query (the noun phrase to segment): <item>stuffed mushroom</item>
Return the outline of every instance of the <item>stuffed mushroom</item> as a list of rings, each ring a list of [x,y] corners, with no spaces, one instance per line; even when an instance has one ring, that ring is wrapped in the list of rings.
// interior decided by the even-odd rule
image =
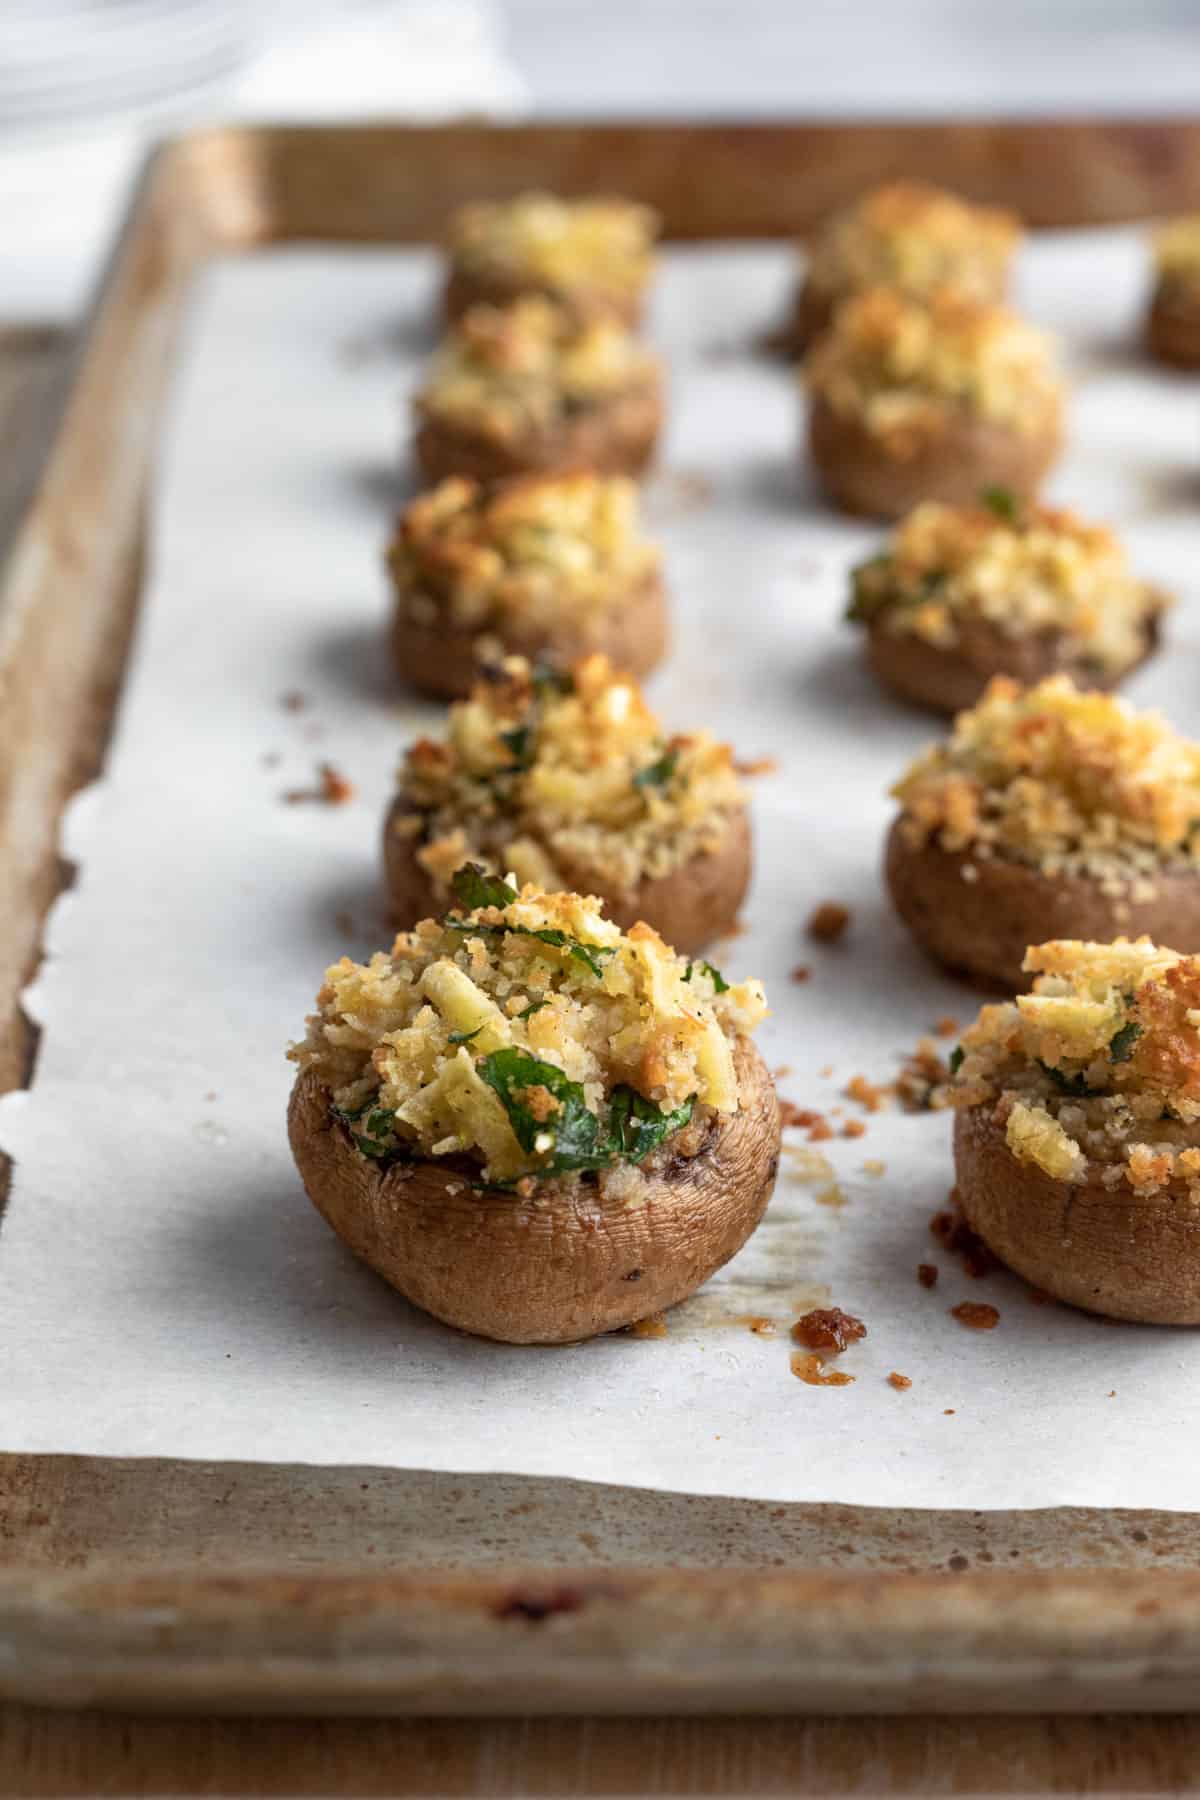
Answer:
[[[992,488],[973,506],[957,507],[931,502],[919,506],[903,520],[883,551],[854,570],[849,620],[865,627],[867,660],[881,683],[904,699],[939,712],[955,713],[976,703],[993,675],[1004,674],[1030,684],[1057,672],[1068,673],[1082,687],[1111,688],[1140,665],[1156,648],[1166,595],[1132,575],[1122,543],[1106,527],[1088,524],[1070,512],[1020,502],[1009,491]]]
[[[925,499],[967,505],[986,487],[1004,488],[1023,501],[1033,497],[1060,448],[1062,396],[1044,336],[1009,310],[971,298],[954,289],[941,289],[922,301],[893,288],[879,286],[846,301],[808,359],[809,447],[816,474],[831,499],[848,512],[891,519],[900,517]]]
[[[997,1257],[1045,1293],[1081,1308],[1120,1319],[1163,1324],[1200,1324],[1200,960],[1140,939],[1110,943],[1054,941],[1032,948],[1025,962],[1034,987],[1011,1003],[985,1006],[954,1055],[952,1084],[938,1098],[955,1106],[954,1148],[958,1198],[967,1220]]]
[[[658,550],[639,534],[637,487],[629,478],[578,473],[530,477],[489,488],[465,478],[450,478],[412,502],[400,519],[386,557],[395,594],[391,645],[400,674],[424,692],[455,698],[468,695],[482,665],[514,652],[542,665],[564,668],[586,653],[605,651],[636,676],[644,675],[660,661],[668,644],[667,608]]]
[[[530,191],[507,201],[477,202],[461,208],[450,221],[447,237],[449,265],[443,305],[451,322],[477,303],[503,306],[526,294],[539,294],[565,305],[581,318],[612,316],[631,329],[638,325],[652,271],[659,221],[652,209],[624,199],[605,197],[566,199]]]
[[[702,730],[667,734],[633,681],[596,654],[557,674],[513,657],[485,671],[470,700],[451,707],[446,738],[418,740],[405,758],[384,828],[384,865],[397,924],[407,925],[450,904],[453,872],[466,859],[548,890],[571,888],[599,896],[607,915],[625,929],[644,919],[681,952],[693,954],[732,929],[750,880],[751,842],[745,790],[736,773],[730,748]]]
[[[1155,280],[1146,322],[1146,341],[1151,354],[1162,363],[1186,370],[1200,368],[1200,214],[1180,217],[1163,228],[1154,243]]]
[[[805,352],[828,326],[839,304],[874,285],[889,285],[918,298],[948,286],[986,303],[1004,299],[1011,261],[1021,237],[1020,221],[1009,211],[974,204],[949,191],[921,182],[900,180],[872,190],[827,222],[814,241],[806,272],[797,292],[793,319],[780,338],[781,346],[798,354]]]
[[[749,1035],[767,1011],[760,983],[726,984],[710,967],[680,957],[646,924],[623,933],[590,898],[512,886],[469,866],[459,870],[446,916],[425,920],[363,966],[345,958],[329,969],[305,1038],[289,1052],[299,1069],[289,1108],[290,1141],[309,1198],[351,1249],[414,1303],[452,1326],[507,1343],[567,1343],[619,1328],[678,1303],[735,1254],[756,1227],[770,1198],[779,1156],[780,1120],[772,1080]]]
[[[1189,952],[1200,952],[1200,744],[1179,737],[1162,718],[1106,694],[1079,692],[1067,677],[1054,677],[1026,691],[998,676],[977,707],[959,715],[950,738],[921,756],[892,791],[902,807],[887,840],[886,877],[896,909],[918,942],[940,963],[975,980],[1011,990],[1023,984],[1025,946],[1046,936],[1106,940],[1141,932]]]
[[[462,315],[435,356],[427,382],[415,399],[417,464],[430,484],[455,474],[483,481],[584,468],[600,473],[639,474],[651,461],[663,419],[661,363],[611,316],[581,320],[565,307],[535,294],[504,307],[474,306]]]

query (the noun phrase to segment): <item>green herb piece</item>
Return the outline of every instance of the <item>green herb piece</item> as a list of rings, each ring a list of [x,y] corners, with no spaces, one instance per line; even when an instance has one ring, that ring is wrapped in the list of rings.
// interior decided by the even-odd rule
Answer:
[[[517,899],[517,891],[501,878],[488,875],[479,865],[468,862],[457,870],[451,879],[451,889],[455,897],[466,910],[471,911],[486,907],[504,908]]]
[[[678,749],[667,749],[656,761],[637,772],[633,777],[633,786],[639,790],[654,786],[662,787],[668,784],[674,775],[679,759]]]
[[[631,1087],[623,1084],[613,1090],[610,1114],[610,1133],[618,1158],[639,1163],[667,1137],[687,1123],[691,1118],[695,1102],[694,1095],[674,1111],[666,1113]]]
[[[1091,1097],[1101,1092],[1088,1086],[1081,1071],[1068,1076],[1063,1071],[1039,1058],[1037,1063],[1061,1093],[1074,1097]]]
[[[373,1160],[381,1160],[393,1154],[400,1148],[395,1135],[395,1113],[389,1109],[377,1106],[372,1098],[353,1111],[335,1106],[331,1108],[335,1117],[350,1128],[350,1134],[356,1146],[363,1155]]]
[[[956,1075],[966,1056],[963,1047],[959,1044],[951,1053],[948,1059],[948,1068],[951,1075]]]
[[[451,1032],[448,1037],[448,1045],[457,1046],[468,1044],[476,1038],[483,1029],[482,1024],[469,1032]]]
[[[602,1168],[612,1160],[612,1152],[598,1117],[587,1108],[582,1085],[572,1081],[555,1065],[544,1061],[519,1048],[511,1047],[492,1052],[477,1065],[479,1075],[495,1091],[505,1109],[518,1144],[528,1154],[541,1154],[535,1148],[539,1137],[546,1134],[553,1140],[541,1173]],[[536,1118],[523,1095],[538,1087],[545,1089],[558,1104],[545,1119]]]
[[[1128,1061],[1132,1054],[1134,1045],[1142,1033],[1142,1027],[1136,1022],[1131,1020],[1119,1029],[1110,1041],[1109,1048],[1110,1060],[1114,1063],[1122,1063]]]
[[[889,567],[892,559],[887,553],[881,553],[854,567],[851,572],[852,596],[846,611],[846,620],[856,623],[869,623],[885,602],[886,595],[871,579],[874,573]]]
[[[500,740],[512,755],[514,768],[525,769],[531,766],[536,739],[534,727],[530,722],[499,733]]]
[[[712,983],[715,993],[720,994],[729,990],[730,985],[717,968],[707,961],[701,960],[697,962],[689,962],[682,979],[686,983],[691,981],[693,970],[698,968],[707,975]]]
[[[994,485],[983,488],[980,495],[981,504],[991,511],[996,518],[1014,525],[1020,524],[1020,502],[1011,490],[1002,486]]]
[[[572,958],[585,964],[598,980],[603,972],[603,959],[616,953],[615,947],[587,944],[555,928],[535,928],[514,924],[492,925],[461,919],[451,916],[442,922],[447,929],[459,930],[474,936],[491,936],[512,935],[528,937],[566,951]]]
[[[539,663],[532,669],[530,679],[535,691],[541,699],[556,696],[564,696],[574,692],[574,681],[570,672],[545,663]]]
[[[525,1010],[516,1017],[524,1021],[541,1010],[549,1004],[549,997],[531,1000]]]

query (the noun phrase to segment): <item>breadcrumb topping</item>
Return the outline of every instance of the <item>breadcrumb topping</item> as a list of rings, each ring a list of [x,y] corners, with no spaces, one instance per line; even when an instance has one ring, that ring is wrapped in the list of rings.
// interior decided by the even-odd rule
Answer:
[[[836,411],[859,419],[872,433],[896,441],[897,450],[909,439],[941,434],[955,418],[985,419],[1022,434],[1035,435],[1056,428],[1062,399],[1046,336],[1005,307],[978,301],[953,288],[939,289],[922,302],[893,287],[875,287],[847,300],[807,359],[808,382]]]
[[[567,420],[633,389],[658,384],[658,361],[621,325],[609,317],[580,320],[564,307],[542,296],[531,294],[505,307],[482,305],[468,309],[436,352],[427,383],[415,401],[418,414],[429,420],[455,424],[509,441],[562,425]]]
[[[723,985],[713,970],[677,956],[643,923],[625,934],[603,916],[596,898],[507,887],[468,871],[478,906],[457,898],[445,920],[427,919],[363,965],[345,957],[328,970],[304,1039],[288,1052],[301,1069],[315,1071],[363,1155],[467,1156],[490,1182],[602,1165],[595,1154],[600,1132],[622,1129],[623,1162],[636,1163],[640,1144],[676,1130],[704,1130],[712,1113],[735,1111],[740,1100],[732,1046],[738,1034],[751,1032],[767,1013],[761,982]]]
[[[653,246],[661,224],[657,214],[649,207],[616,197],[592,197],[569,201],[543,192],[527,192],[505,202],[477,202],[461,208],[451,219],[446,240],[454,263],[473,275],[529,284],[560,295],[576,290],[607,291],[620,298],[636,292],[648,281],[653,262]]]
[[[729,747],[702,731],[667,735],[633,680],[614,671],[606,657],[595,655],[580,660],[568,676],[536,671],[522,658],[512,656],[488,672],[468,700],[451,706],[445,740],[420,740],[409,750],[399,774],[401,792],[413,811],[398,820],[398,829],[422,840],[416,858],[444,893],[455,870],[467,858],[549,888],[596,888],[610,896],[630,891],[644,878],[663,876],[720,843],[746,802]]]
[[[808,274],[813,286],[832,298],[886,283],[920,296],[949,284],[980,300],[1000,299],[1005,287],[1010,260],[1022,234],[1017,216],[1002,209],[974,205],[946,190],[922,182],[902,181],[875,188],[829,222],[814,245]]]
[[[387,554],[388,566],[398,593],[413,616],[428,625],[445,616],[464,629],[502,628],[514,622],[549,631],[565,614],[581,620],[606,612],[659,572],[659,550],[638,534],[638,488],[629,478],[578,472],[558,475],[530,476],[493,488],[455,476],[414,500],[401,516]]]
[[[883,552],[854,569],[851,618],[951,650],[961,643],[964,631],[981,624],[1010,639],[1051,633],[1062,641],[1064,653],[1085,658],[1104,674],[1124,670],[1145,655],[1148,623],[1168,604],[1164,595],[1133,576],[1121,541],[1105,526],[1087,523],[1069,510],[1021,504],[1000,489],[976,506],[958,507],[929,501],[917,507],[900,523]]]
[[[1152,879],[1168,866],[1194,867],[1200,859],[1200,745],[1177,734],[1157,712],[1138,712],[1122,698],[1078,690],[1067,676],[1055,676],[1025,691],[1008,678],[995,677],[977,706],[958,715],[949,739],[922,754],[891,791],[904,808],[904,831],[915,846],[932,840],[952,853],[969,847],[981,856],[1002,855],[1029,863],[1047,874],[1081,874],[1097,878],[1108,892],[1147,897]]]
[[[1031,992],[1009,1003],[985,1006],[961,1040],[961,1055],[945,1096],[952,1106],[996,1106],[1012,1155],[1065,1182],[1096,1181],[1149,1194],[1179,1180],[1200,1200],[1200,959],[1157,947],[1145,937],[1106,944],[1059,940],[1029,949],[1023,966],[1035,976]]]

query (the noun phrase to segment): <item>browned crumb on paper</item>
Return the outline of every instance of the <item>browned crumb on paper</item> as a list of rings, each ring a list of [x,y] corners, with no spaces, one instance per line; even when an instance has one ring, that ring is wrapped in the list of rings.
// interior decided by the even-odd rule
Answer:
[[[865,1135],[866,1127],[863,1121],[856,1119],[849,1119],[842,1125],[841,1136],[848,1139],[856,1139]]]
[[[814,1110],[800,1107],[786,1098],[781,1098],[779,1102],[781,1122],[785,1129],[802,1129],[806,1131],[810,1142],[826,1141],[834,1136],[833,1129],[824,1114]]]
[[[308,703],[307,695],[298,690],[289,690],[281,695],[279,702],[283,710],[295,713],[304,710]]]
[[[844,1090],[845,1095],[871,1113],[881,1110],[886,1104],[889,1097],[889,1089],[872,1083],[861,1073],[851,1078]]]
[[[355,927],[352,915],[344,910],[340,910],[334,914],[334,929],[343,936],[353,936],[355,932]]]
[[[894,1090],[903,1110],[907,1112],[925,1111],[937,1106],[937,1091],[951,1078],[947,1062],[941,1057],[931,1037],[923,1037],[905,1059],[894,1086]]]
[[[355,790],[353,785],[333,764],[325,762],[317,766],[318,785],[310,789],[295,789],[286,791],[283,797],[286,804],[298,804],[313,803],[329,805],[343,805],[354,797]]]
[[[777,758],[767,755],[748,759],[735,759],[734,766],[736,774],[744,778],[752,778],[777,773],[780,765]]]
[[[920,1263],[917,1267],[917,1278],[920,1286],[926,1289],[931,1289],[936,1286],[939,1276],[939,1270],[934,1264]]]
[[[982,1278],[998,1267],[998,1262],[982,1238],[970,1227],[960,1209],[957,1189],[951,1189],[949,1207],[934,1214],[930,1221],[930,1230],[946,1252],[957,1257],[965,1274],[974,1279]]]
[[[948,1016],[943,1016],[935,1022],[933,1029],[935,1035],[944,1038],[956,1036],[959,1031],[959,1025],[957,1020]]]
[[[809,1385],[820,1386],[840,1386],[852,1384],[856,1377],[844,1371],[827,1369],[821,1357],[813,1353],[796,1352],[792,1355],[790,1365],[792,1374]]]
[[[985,1331],[994,1329],[1000,1321],[1000,1313],[996,1307],[987,1303],[966,1301],[962,1302],[950,1309],[950,1315],[966,1328],[978,1331]]]
[[[831,944],[840,941],[851,923],[851,910],[841,902],[825,901],[818,905],[808,919],[806,927],[807,934],[816,941]]]
[[[764,1337],[772,1337],[778,1334],[776,1322],[771,1316],[750,1314],[742,1316],[737,1322],[745,1325],[752,1334]]]
[[[629,1334],[640,1339],[662,1339],[668,1335],[667,1322],[662,1314],[655,1314],[634,1322],[626,1328]]]
[[[798,964],[790,971],[790,980],[796,984],[803,984],[811,979],[811,968],[804,964]]]
[[[911,1379],[903,1374],[892,1370],[887,1377],[888,1384],[893,1388],[901,1391],[911,1389],[913,1384]]]
[[[867,1336],[867,1328],[861,1320],[835,1306],[827,1309],[815,1309],[798,1318],[790,1330],[793,1340],[811,1350],[841,1353],[851,1344],[860,1341]]]

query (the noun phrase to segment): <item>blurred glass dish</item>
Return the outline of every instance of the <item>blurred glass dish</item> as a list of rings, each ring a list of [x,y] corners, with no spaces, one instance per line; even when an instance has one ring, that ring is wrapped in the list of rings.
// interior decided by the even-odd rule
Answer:
[[[26,135],[93,127],[101,119],[167,109],[217,95],[232,79],[258,40],[264,11],[251,0],[2,0],[0,7],[0,133]]]

